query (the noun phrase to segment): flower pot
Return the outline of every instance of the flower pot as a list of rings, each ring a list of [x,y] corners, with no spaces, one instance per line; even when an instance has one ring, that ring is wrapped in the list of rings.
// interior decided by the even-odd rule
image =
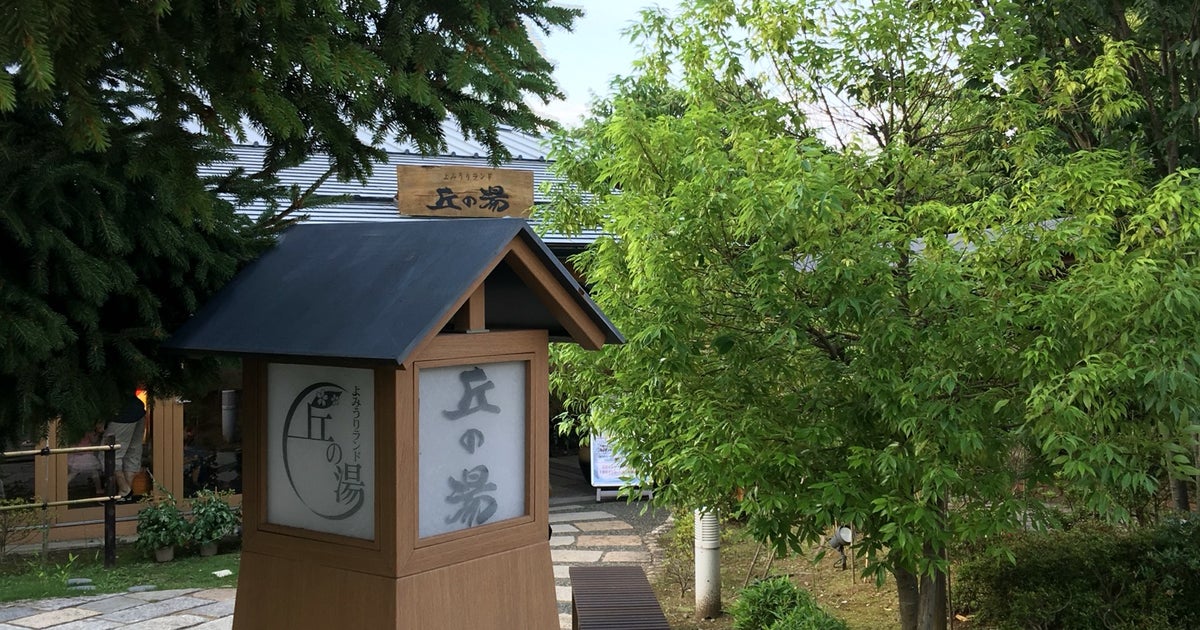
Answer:
[[[155,559],[159,562],[167,562],[173,560],[174,551],[174,547],[167,547],[159,548],[155,550]]]
[[[214,542],[205,543],[200,546],[200,555],[204,557],[208,557],[216,555],[218,550],[218,543],[214,541]]]
[[[152,490],[152,484],[149,472],[144,468],[134,475],[131,481],[131,488],[132,494],[142,496],[150,494]]]

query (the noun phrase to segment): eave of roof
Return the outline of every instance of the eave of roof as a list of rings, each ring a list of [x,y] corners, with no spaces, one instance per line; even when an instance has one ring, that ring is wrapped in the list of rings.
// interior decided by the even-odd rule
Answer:
[[[515,238],[524,242],[574,302],[600,331],[606,343],[623,343],[623,338],[526,222],[519,219],[434,219],[418,221],[296,225],[283,234],[276,246],[252,263],[174,334],[163,347],[181,352],[246,356],[279,356],[307,359],[335,358],[403,362],[418,344],[433,334],[453,313],[449,312],[483,275],[491,274]],[[527,303],[497,316],[512,326],[530,328],[549,327],[547,312]],[[551,337],[564,338],[565,328],[550,328]]]

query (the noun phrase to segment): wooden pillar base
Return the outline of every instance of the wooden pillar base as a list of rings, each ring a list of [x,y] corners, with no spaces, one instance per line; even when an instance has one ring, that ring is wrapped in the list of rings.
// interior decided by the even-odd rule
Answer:
[[[412,575],[400,577],[388,577],[328,567],[302,560],[286,559],[248,551],[242,553],[233,630],[251,630],[355,628],[410,630],[556,630],[559,624],[549,543],[540,543]]]

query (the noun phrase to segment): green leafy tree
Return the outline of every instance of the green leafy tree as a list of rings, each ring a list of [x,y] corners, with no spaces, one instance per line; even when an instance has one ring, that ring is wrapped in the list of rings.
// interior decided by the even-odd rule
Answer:
[[[1200,406],[1200,358],[1193,336],[1200,310],[1200,180],[1193,170],[1158,178],[1136,150],[1064,151],[1041,103],[999,86],[1028,67],[1005,58],[991,33],[974,33],[984,17],[974,5],[879,2],[869,4],[711,1],[688,7],[677,20],[652,12],[634,32],[646,41],[647,58],[581,128],[557,141],[557,166],[568,179],[549,218],[561,230],[600,226],[608,235],[576,260],[600,305],[626,334],[629,343],[594,354],[558,349],[553,383],[590,428],[608,431],[639,473],[656,481],[659,501],[727,510],[744,518],[757,537],[794,550],[821,539],[838,523],[854,525],[877,579],[890,571],[899,586],[901,622],[906,629],[945,626],[947,548],[1020,527],[1045,527],[1056,518],[1042,496],[1019,488],[1068,487],[1078,491],[1087,509],[1117,520],[1132,520],[1157,487],[1159,470],[1194,471],[1185,451],[1164,437],[1185,433]]]
[[[1014,49],[1009,55],[1026,62],[1013,75],[1013,81],[997,88],[1035,106],[1024,111],[1044,120],[1064,152],[1109,148],[1131,151],[1145,162],[1150,173],[1159,178],[1200,166],[1200,13],[1192,3],[1081,0],[1069,2],[1012,2],[988,18],[988,27],[1013,34],[1008,39]],[[1185,478],[1175,478],[1171,488],[1176,509],[1189,510],[1189,486]],[[1200,450],[1193,434],[1163,436],[1183,446]]]
[[[1133,147],[1158,177],[1200,165],[1200,13],[1192,2],[1146,2],[1138,0],[1072,0],[1066,1],[1018,0],[999,4],[986,20],[987,28],[1008,34],[1003,43],[1013,49],[1007,53],[1014,63],[1024,64],[1023,74],[1030,79],[1010,85],[1051,115],[1060,141],[1071,150]],[[1066,91],[1075,93],[1072,99],[1061,98]]]
[[[531,132],[548,124],[525,101],[556,97],[549,63],[535,50],[529,31],[568,27],[578,12],[542,0],[321,2],[170,0],[131,2],[107,0],[19,0],[7,4],[0,19],[0,172],[6,186],[0,206],[0,429],[11,436],[61,416],[70,432],[80,432],[111,415],[123,394],[139,382],[167,392],[182,379],[177,360],[158,356],[157,344],[208,296],[267,245],[272,231],[297,218],[297,210],[322,201],[311,194],[323,179],[364,177],[383,152],[373,144],[378,139],[410,140],[430,151],[444,143],[440,123],[449,118],[503,159],[497,132],[502,124]],[[199,166],[224,159],[231,144],[252,139],[266,143],[264,169],[205,181],[196,174]],[[280,188],[276,173],[317,155],[329,158],[329,170],[306,190]],[[276,209],[254,225],[234,214],[235,202],[267,198]]]

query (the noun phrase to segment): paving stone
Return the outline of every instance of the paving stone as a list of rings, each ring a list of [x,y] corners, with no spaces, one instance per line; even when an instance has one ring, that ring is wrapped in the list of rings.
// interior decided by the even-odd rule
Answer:
[[[569,566],[563,565],[553,565],[553,572],[555,579],[569,579]]]
[[[122,595],[114,596],[83,603],[78,607],[103,613],[108,613],[146,604],[144,600],[139,599]]]
[[[236,588],[214,588],[198,591],[190,595],[194,597],[216,601],[233,601],[236,596]]]
[[[551,554],[552,562],[561,563],[591,563],[598,562],[603,554],[601,551],[565,549],[552,549]]]
[[[560,602],[568,602],[572,601],[572,588],[569,586],[555,586],[556,596],[556,600]]]
[[[182,596],[161,601],[148,603],[138,606],[103,615],[103,619],[131,624],[210,604],[211,601],[186,596]]]
[[[145,585],[136,585],[128,588],[126,592],[133,593],[139,593],[157,590],[157,585],[151,585],[147,584]]]
[[[94,611],[77,608],[63,608],[9,621],[28,628],[40,629],[67,623],[94,616],[100,614]]]
[[[549,523],[555,523],[572,522],[588,520],[614,519],[613,515],[607,512],[601,511],[580,511],[578,512],[562,512],[549,514]]]
[[[576,525],[579,530],[588,532],[622,530],[628,530],[633,528],[633,526],[623,521],[617,520],[608,520],[604,521],[597,521],[583,522]]]
[[[559,626],[560,630],[572,630],[573,626],[572,614],[559,614]]]
[[[71,586],[88,585],[93,583],[92,579],[86,578],[70,578],[66,580],[66,586]]]
[[[573,533],[580,531],[576,526],[565,523],[555,523],[551,525],[552,534]]]
[[[154,590],[134,593],[130,596],[149,602],[155,602],[167,599],[191,594],[199,589],[170,589],[168,590]]]
[[[50,630],[108,630],[121,627],[121,624],[92,618],[68,623],[67,624],[54,626]]]
[[[28,630],[27,628],[11,625],[4,623],[0,623],[0,630]]]
[[[191,630],[232,630],[232,616],[208,622],[195,627]]]
[[[32,601],[28,602],[28,606],[44,611],[51,611],[76,606],[86,601],[85,597],[71,597],[67,598],[55,598]]]
[[[577,546],[582,547],[639,547],[643,545],[640,536],[632,535],[582,535],[577,537]]]
[[[575,540],[575,538],[571,536],[551,536],[549,540],[549,547],[562,547],[571,545]]]
[[[92,591],[96,590],[96,586],[91,584],[77,584],[79,585],[68,586],[67,589],[73,591]]]
[[[235,602],[232,599],[227,601],[214,602],[207,605],[187,610],[187,614],[202,616],[209,619],[233,615]]]
[[[648,563],[651,559],[650,554],[644,551],[611,551],[604,554],[603,558],[603,562],[608,563]]]
[[[209,620],[202,617],[185,614],[160,617],[125,626],[125,630],[174,630],[182,628],[190,628]]]
[[[10,620],[38,614],[43,611],[27,606],[9,606],[0,608],[0,622],[4,622]]]

